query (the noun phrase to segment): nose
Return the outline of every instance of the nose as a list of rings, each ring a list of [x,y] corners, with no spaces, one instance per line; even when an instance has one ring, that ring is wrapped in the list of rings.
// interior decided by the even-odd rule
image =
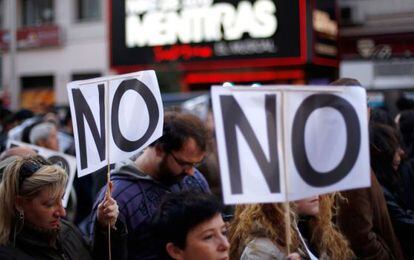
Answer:
[[[218,249],[220,251],[228,251],[230,247],[229,241],[228,240],[226,236],[225,235],[221,235],[220,238],[220,243]]]
[[[66,215],[66,211],[61,202],[59,202],[57,209],[55,212],[55,217],[65,217]]]

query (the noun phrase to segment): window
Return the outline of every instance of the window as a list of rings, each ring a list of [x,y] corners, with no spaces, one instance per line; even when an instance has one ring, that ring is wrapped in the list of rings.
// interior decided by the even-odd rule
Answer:
[[[44,24],[52,23],[54,20],[54,13],[53,0],[22,0],[22,26],[38,26]]]
[[[0,0],[0,30],[5,28],[5,17],[6,9],[5,11],[6,6],[5,4],[5,0]]]
[[[97,72],[95,73],[82,73],[74,74],[72,75],[72,79],[73,81],[78,80],[83,80],[99,77],[101,76],[101,73]]]
[[[101,5],[102,1],[100,0],[77,0],[77,20],[81,21],[85,21],[98,20],[101,18]]]
[[[22,108],[26,108],[35,112],[40,113],[48,111],[55,103],[54,82],[54,77],[51,75],[47,75],[43,76],[37,76],[21,77],[21,85],[22,87],[20,95],[21,103]]]

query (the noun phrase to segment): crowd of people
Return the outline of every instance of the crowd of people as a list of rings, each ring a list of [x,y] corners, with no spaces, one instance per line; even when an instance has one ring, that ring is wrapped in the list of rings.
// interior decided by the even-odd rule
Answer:
[[[174,109],[164,112],[163,135],[134,157],[117,163],[111,173],[111,181],[106,183],[106,174],[97,173],[76,179],[73,188],[75,194],[65,209],[62,205],[62,198],[68,177],[65,170],[37,154],[36,150],[26,147],[5,147],[10,139],[65,153],[75,155],[72,124],[69,113],[62,117],[57,113],[35,114],[27,109],[12,113],[5,109],[1,109],[0,162],[0,259],[229,259],[408,259],[414,258],[414,108],[402,111],[394,118],[384,109],[371,109],[369,124],[371,187],[321,195],[287,203],[242,204],[232,207],[222,205],[218,179],[219,174],[213,127],[195,115]],[[356,80],[342,80],[332,85],[359,85]]]

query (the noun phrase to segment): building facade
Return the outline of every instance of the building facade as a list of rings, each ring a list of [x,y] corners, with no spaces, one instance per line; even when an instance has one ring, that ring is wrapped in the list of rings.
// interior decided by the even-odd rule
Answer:
[[[1,12],[0,18],[1,28],[0,38],[1,60],[1,84],[3,92],[7,91],[10,96],[11,108],[16,109],[22,107],[37,110],[43,110],[50,105],[67,104],[66,84],[72,80],[88,78],[108,74],[109,70],[107,38],[107,6],[106,1],[98,0],[74,0],[68,1],[46,0],[16,0],[16,14],[14,18],[10,11],[11,0],[0,0]],[[15,57],[16,87],[8,87],[12,70],[11,56],[9,51],[10,41],[8,30],[13,19],[15,19],[17,27],[17,51]]]

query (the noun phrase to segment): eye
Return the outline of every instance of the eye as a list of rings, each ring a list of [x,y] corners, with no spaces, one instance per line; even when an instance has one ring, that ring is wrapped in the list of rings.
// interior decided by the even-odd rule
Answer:
[[[52,202],[47,202],[43,204],[48,208],[50,208],[54,206],[54,203]]]
[[[213,235],[212,234],[208,234],[204,236],[203,239],[204,240],[209,240],[213,238]]]

